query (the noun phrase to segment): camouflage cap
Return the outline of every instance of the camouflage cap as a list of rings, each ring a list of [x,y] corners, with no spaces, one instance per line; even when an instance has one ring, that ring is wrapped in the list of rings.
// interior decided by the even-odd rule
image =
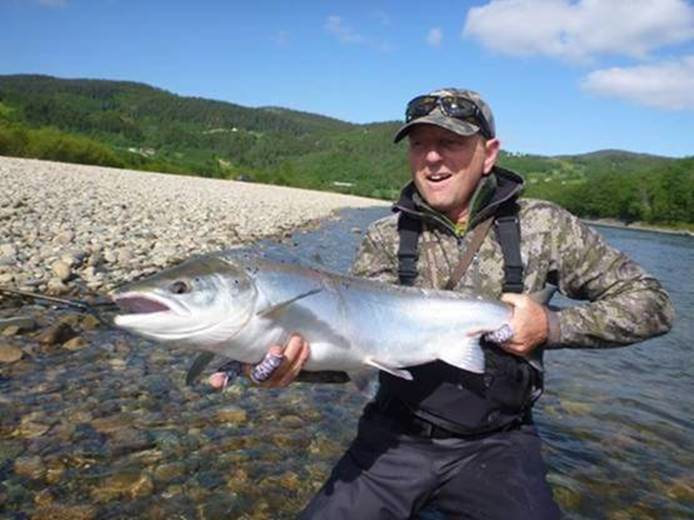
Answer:
[[[397,143],[408,134],[412,127],[419,124],[430,124],[438,126],[460,135],[468,136],[473,135],[481,130],[480,126],[468,121],[448,116],[439,105],[424,116],[413,119],[405,124],[399,129],[394,138],[394,142]],[[480,111],[486,120],[491,134],[489,137],[495,137],[495,125],[493,115],[491,109],[478,93],[470,90],[451,88],[443,88],[431,92],[426,96],[434,96],[439,97],[452,96],[466,99],[473,103]]]

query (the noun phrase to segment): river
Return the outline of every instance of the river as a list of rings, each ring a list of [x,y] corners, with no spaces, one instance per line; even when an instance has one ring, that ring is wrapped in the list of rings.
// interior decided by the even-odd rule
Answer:
[[[203,384],[186,388],[184,378],[192,357],[181,349],[165,348],[120,332],[86,325],[86,317],[50,307],[27,305],[19,309],[1,309],[4,315],[23,313],[44,324],[62,320],[75,324],[88,346],[71,350],[38,345],[32,334],[16,339],[29,355],[10,365],[0,365],[0,515],[4,518],[191,518],[293,518],[323,480],[352,437],[364,399],[348,385],[296,385],[282,390],[261,390],[242,383],[216,394]],[[694,312],[694,238],[604,227],[598,229],[615,247],[623,250],[661,280],[674,300],[679,318],[671,334],[628,348],[605,350],[559,350],[546,354],[546,392],[535,408],[555,497],[569,519],[691,518],[694,514],[694,388],[691,375],[693,357],[690,345]],[[262,248],[277,248],[336,271],[346,272],[367,222],[385,214],[383,209],[348,210],[314,231],[297,233],[281,244],[263,243]]]

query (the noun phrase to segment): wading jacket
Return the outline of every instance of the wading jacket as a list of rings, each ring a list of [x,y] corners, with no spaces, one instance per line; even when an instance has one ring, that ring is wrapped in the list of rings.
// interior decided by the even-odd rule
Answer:
[[[546,201],[518,198],[523,185],[523,178],[510,171],[496,166],[481,182],[472,198],[468,229],[461,233],[445,216],[426,206],[412,184],[405,187],[392,215],[375,222],[369,227],[359,249],[352,268],[352,275],[398,284],[398,212],[403,211],[422,220],[422,231],[419,236],[416,287],[443,289],[457,265],[470,240],[472,228],[496,212],[502,203],[516,200],[521,232],[521,255],[524,267],[524,294],[539,291],[547,284],[556,285],[562,295],[587,302],[549,313],[550,335],[543,348],[599,348],[626,345],[668,332],[674,317],[674,309],[661,284],[625,255],[607,244],[601,236],[564,209]],[[453,290],[494,299],[501,297],[503,278],[503,256],[494,232],[490,230],[464,276]],[[446,401],[467,406],[466,384],[464,379],[450,387],[450,394]],[[415,376],[415,385],[424,383]],[[429,388],[427,392],[442,391]]]

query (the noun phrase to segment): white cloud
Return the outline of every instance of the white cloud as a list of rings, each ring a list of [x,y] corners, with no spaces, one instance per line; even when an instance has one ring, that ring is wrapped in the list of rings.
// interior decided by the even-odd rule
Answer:
[[[427,44],[433,47],[437,47],[441,45],[443,37],[443,33],[440,27],[435,27],[430,29],[427,36]]]
[[[626,68],[618,67],[594,71],[587,76],[582,83],[583,89],[602,95],[630,100],[639,104],[669,109],[694,109],[694,55],[689,55],[680,59],[656,64],[643,65]]]
[[[600,54],[616,54],[642,58],[656,48],[688,41],[694,38],[694,7],[684,0],[492,0],[484,6],[469,9],[462,35],[476,39],[489,48],[512,55],[540,55],[579,60],[587,59]]]
[[[325,28],[329,33],[333,35],[341,42],[347,44],[363,44],[366,40],[363,36],[345,24],[340,16],[332,15],[327,18],[325,25]]]

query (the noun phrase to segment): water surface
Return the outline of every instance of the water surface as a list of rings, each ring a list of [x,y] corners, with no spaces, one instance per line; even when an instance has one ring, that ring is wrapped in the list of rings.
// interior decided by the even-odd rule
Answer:
[[[293,518],[318,487],[355,433],[357,418],[365,400],[348,386],[295,384],[284,390],[261,390],[242,384],[214,394],[203,384],[186,388],[183,377],[193,357],[181,349],[161,347],[117,331],[87,326],[86,318],[57,309],[25,305],[22,309],[0,309],[4,315],[20,313],[35,316],[43,327],[62,320],[71,321],[89,345],[74,351],[38,344],[34,334],[8,338],[28,353],[20,362],[0,366],[0,517],[12,518]],[[561,350],[547,353],[547,390],[537,406],[536,420],[542,437],[555,496],[569,518],[691,518],[694,514],[694,446],[691,332],[694,301],[692,274],[694,238],[600,227],[605,237],[661,279],[675,302],[679,317],[671,334],[632,347],[609,350]],[[298,233],[281,244],[263,243],[262,247],[284,251],[335,271],[346,272],[366,224],[385,213],[382,208],[348,211],[314,231]]]

